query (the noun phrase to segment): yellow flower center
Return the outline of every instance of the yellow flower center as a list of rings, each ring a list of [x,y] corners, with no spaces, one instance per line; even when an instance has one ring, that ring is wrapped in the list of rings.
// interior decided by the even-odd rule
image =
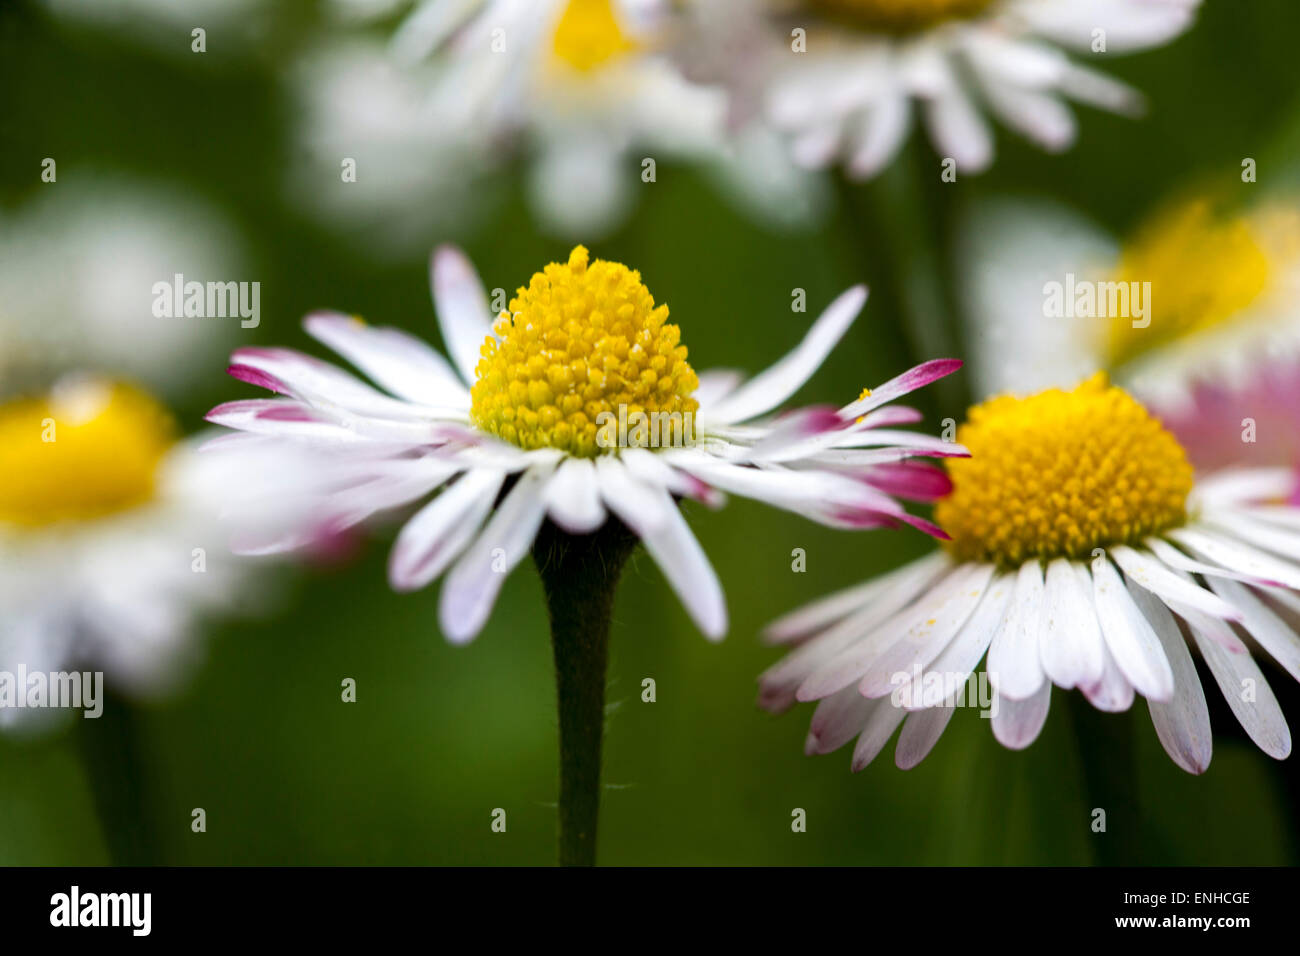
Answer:
[[[1208,202],[1196,201],[1164,214],[1138,233],[1133,242],[1122,254],[1116,278],[1120,283],[1150,284],[1147,304],[1149,325],[1135,328],[1133,315],[1111,315],[1106,353],[1115,366],[1169,342],[1231,320],[1254,301],[1266,287],[1270,271],[1269,259],[1248,222],[1240,219],[1224,219],[1216,215]]]
[[[894,33],[908,33],[934,26],[945,21],[970,18],[984,11],[994,0],[807,0],[810,6],[827,16],[851,26]]]
[[[635,45],[624,33],[620,25],[611,0],[569,0],[556,28],[553,38],[553,53],[556,59],[581,72],[590,72],[605,65],[619,56],[635,49]]]
[[[43,397],[12,400],[0,406],[0,523],[32,528],[63,522],[90,520],[138,506],[152,498],[158,465],[174,442],[174,423],[165,410],[146,394],[123,384],[81,382]]]
[[[588,259],[588,250],[578,245],[565,264],[550,263],[519,290],[493,326],[499,341],[489,337],[483,346],[472,391],[471,417],[478,427],[525,449],[554,447],[585,458],[615,449],[597,441],[597,430],[611,421],[602,412],[626,420],[636,413],[694,414],[699,404],[692,396],[699,383],[676,325],[666,323],[667,305],[656,306],[639,273],[619,263]]]
[[[1024,399],[1001,395],[971,409],[967,422],[958,429],[957,440],[970,450],[971,458],[948,461],[954,490],[936,506],[936,521],[953,537],[948,546],[959,560],[992,562],[1012,568],[1031,558],[1088,557],[1094,548],[1132,542],[1182,524],[1186,518],[1186,498],[1193,485],[1192,470],[1181,444],[1139,403],[1100,373],[1069,392],[1053,388]]]

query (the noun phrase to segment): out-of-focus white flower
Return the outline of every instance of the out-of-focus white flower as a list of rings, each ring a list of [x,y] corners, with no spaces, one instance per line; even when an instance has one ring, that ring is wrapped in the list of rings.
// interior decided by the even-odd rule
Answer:
[[[1066,49],[1096,58],[1164,44],[1189,27],[1200,0],[691,0],[682,54],[695,74],[725,78],[739,108],[759,113],[790,135],[793,154],[804,166],[821,167],[841,159],[850,175],[864,179],[877,173],[892,159],[909,132],[915,105],[938,152],[966,173],[984,170],[993,161],[993,139],[983,109],[1042,148],[1055,152],[1068,148],[1076,137],[1076,123],[1065,99],[1121,113],[1137,112],[1142,104],[1139,94],[1066,54]]]
[[[782,152],[774,150],[761,129],[734,130],[727,127],[727,95],[721,88],[688,81],[665,52],[664,3],[652,0],[428,0],[417,4],[393,37],[393,53],[403,63],[429,62],[439,74],[430,88],[438,128],[445,133],[491,143],[499,158],[522,152],[528,157],[527,192],[545,227],[563,235],[601,236],[616,226],[632,206],[639,189],[652,189],[661,162],[673,160],[701,164],[726,184],[728,195],[771,222],[783,225],[807,223],[825,210],[822,184],[792,167]]]
[[[193,440],[178,440],[169,414],[148,395],[131,386],[90,377],[65,377],[48,394],[0,402],[0,575],[0,668],[12,675],[24,667],[28,674],[78,670],[103,671],[107,682],[130,694],[156,694],[172,689],[202,654],[194,628],[204,612],[240,610],[250,583],[241,569],[252,563],[231,554],[222,510],[247,471],[263,459],[260,451],[217,458],[199,454]],[[0,707],[0,724],[40,713]]]
[[[179,273],[188,281],[256,281],[258,277],[244,275],[238,234],[214,207],[188,193],[105,178],[64,180],[45,185],[37,196],[11,214],[0,214],[0,393],[31,381],[46,381],[60,371],[84,368],[111,370],[173,397],[193,379],[194,372],[228,347],[240,330],[241,317],[209,318],[155,315],[155,284],[172,283]]]
[[[1296,464],[1294,429],[1278,417],[1292,414],[1281,400],[1290,379],[1300,380],[1300,208],[1290,199],[1270,197],[1240,212],[1227,212],[1199,197],[1167,207],[1122,244],[1082,216],[1055,204],[1002,200],[977,209],[963,228],[959,254],[968,315],[973,379],[980,393],[1011,391],[1021,394],[1053,385],[1069,386],[1098,367],[1107,368],[1174,429],[1201,469],[1235,463]],[[1245,418],[1270,421],[1243,444]],[[1260,386],[1267,380],[1280,400],[1269,402]]]
[[[396,257],[414,248],[425,249],[452,226],[463,227],[491,205],[483,196],[491,190],[485,176],[497,163],[484,125],[471,124],[459,129],[450,127],[433,97],[439,73],[424,63],[403,67],[393,62],[384,43],[374,39],[348,39],[321,44],[289,67],[288,97],[295,151],[300,159],[286,168],[286,191],[295,205],[319,222],[345,233],[357,248],[377,257]]]

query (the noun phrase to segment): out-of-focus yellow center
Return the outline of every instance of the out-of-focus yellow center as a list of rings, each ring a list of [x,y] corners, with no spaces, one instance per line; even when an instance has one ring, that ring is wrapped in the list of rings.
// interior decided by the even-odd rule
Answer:
[[[813,9],[848,25],[866,29],[900,33],[907,33],[927,28],[946,21],[969,18],[984,11],[994,0],[806,0]]]
[[[0,524],[34,527],[90,520],[138,506],[152,498],[159,463],[175,441],[175,424],[167,412],[148,395],[127,385],[82,381],[46,396],[14,400],[0,404]]]
[[[524,449],[554,447],[585,458],[615,450],[596,443],[600,413],[623,414],[694,413],[699,404],[692,396],[699,383],[676,325],[666,323],[668,306],[656,306],[639,273],[621,264],[600,260],[589,262],[588,250],[578,245],[564,264],[549,264],[520,289],[493,326],[499,341],[489,338],[483,346],[472,391],[471,419],[481,428]]]
[[[954,490],[936,506],[936,520],[952,537],[947,546],[961,560],[993,562],[1011,568],[1031,558],[1088,557],[1094,548],[1132,542],[1185,523],[1187,496],[1193,485],[1192,469],[1179,442],[1139,403],[1100,373],[1068,392],[1053,388],[1024,399],[1001,395],[971,409],[967,423],[958,428],[957,441],[970,449],[971,457],[947,462]]]
[[[605,65],[619,56],[635,49],[635,45],[622,30],[611,0],[569,0],[559,20],[553,38],[553,52],[556,59],[581,72],[589,72]]]
[[[1149,326],[1135,327],[1132,315],[1111,315],[1106,351],[1112,365],[1121,364],[1157,347],[1233,319],[1263,292],[1269,280],[1271,262],[1250,225],[1243,219],[1218,217],[1208,202],[1195,201],[1163,215],[1141,230],[1121,256],[1116,281],[1123,283],[1150,283],[1147,303]]]

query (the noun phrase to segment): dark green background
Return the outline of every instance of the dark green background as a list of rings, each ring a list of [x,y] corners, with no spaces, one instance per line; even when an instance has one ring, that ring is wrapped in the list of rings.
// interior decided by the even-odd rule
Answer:
[[[929,545],[917,532],[839,533],[737,498],[718,514],[691,507],[688,516],[724,583],[733,624],[726,642],[711,646],[696,632],[649,558],[638,556],[619,590],[613,643],[600,861],[611,864],[1081,864],[1120,857],[1155,863],[1295,863],[1298,853],[1296,771],[1256,752],[1211,690],[1216,739],[1213,765],[1201,779],[1179,772],[1161,751],[1142,703],[1124,717],[1078,717],[1058,690],[1044,734],[1026,753],[1004,751],[972,710],[959,712],[928,761],[909,773],[892,767],[892,745],[868,771],[850,775],[848,750],[815,759],[801,754],[811,706],[775,719],[754,707],[755,676],[779,655],[756,640],[761,625],[796,605],[922,554]],[[137,779],[155,815],[158,863],[548,863],[553,859],[557,752],[548,640],[538,580],[528,564],[511,576],[486,631],[466,649],[448,647],[436,629],[437,586],[403,597],[388,591],[383,567],[390,535],[372,540],[349,566],[289,574],[274,617],[214,628],[208,664],[177,700],[140,707]],[[918,140],[885,177],[870,186],[838,186],[836,213],[822,229],[785,236],[752,224],[689,170],[663,164],[628,224],[592,252],[639,268],[656,298],[669,304],[697,370],[726,364],[756,372],[797,342],[812,315],[853,281],[873,285],[865,313],[798,400],[841,403],[921,358],[962,351],[951,304],[947,248],[954,218],[972,198],[1009,192],[1057,196],[1121,232],[1172,191],[1205,178],[1236,182],[1242,156],[1259,158],[1261,185],[1288,160],[1300,84],[1295,65],[1300,6],[1289,0],[1210,0],[1193,32],[1165,48],[1102,64],[1149,95],[1150,116],[1136,122],[1081,109],[1081,142],[1068,154],[1050,158],[1001,131],[992,172],[941,186],[937,158]],[[288,208],[279,190],[293,162],[280,75],[321,17],[311,2],[275,6],[258,50],[231,55],[211,29],[206,56],[166,56],[114,34],[72,30],[23,3],[0,3],[0,205],[13,209],[41,188],[40,159],[58,157],[60,182],[101,169],[184,183],[219,204],[248,236],[252,275],[262,282],[262,325],[246,341],[307,346],[297,320],[314,307],[342,308],[436,338],[422,254],[380,267]],[[0,863],[99,863],[109,858],[79,755],[77,728],[36,740],[0,740]],[[487,182],[493,214],[462,241],[489,285],[512,288],[569,247],[536,231],[514,180]],[[194,430],[208,406],[252,391],[226,378],[217,359],[178,411]],[[941,417],[959,417],[968,398],[962,377],[919,398],[932,431]],[[941,269],[939,298],[904,301],[898,277],[931,261]],[[1274,667],[1267,672],[1289,715],[1300,720],[1296,686]],[[790,314],[791,288],[807,289],[810,315]],[[1090,833],[1091,807],[1108,809],[1109,834]],[[357,679],[359,702],[340,703],[342,678]],[[207,809],[207,833],[190,832],[192,807]],[[791,573],[791,549],[807,549],[807,573]],[[508,832],[491,833],[490,812],[506,808]],[[642,678],[657,681],[658,702],[640,702]],[[807,833],[790,832],[794,807],[807,810]],[[1085,765],[1077,737],[1081,730],[1095,755]]]

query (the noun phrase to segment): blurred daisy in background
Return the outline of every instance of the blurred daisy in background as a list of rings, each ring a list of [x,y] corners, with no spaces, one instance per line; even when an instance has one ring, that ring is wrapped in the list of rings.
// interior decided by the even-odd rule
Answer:
[[[0,669],[14,674],[20,666],[29,674],[73,670],[103,671],[108,685],[132,695],[164,693],[174,688],[201,656],[196,627],[205,613],[244,610],[250,583],[243,569],[250,563],[231,554],[221,511],[254,461],[247,453],[218,458],[199,454],[194,440],[181,439],[171,415],[152,397],[133,385],[91,376],[64,376],[47,392],[0,401],[0,572]],[[12,723],[48,712],[0,708],[0,722]]]
[[[294,206],[324,227],[340,231],[356,249],[376,258],[402,258],[414,250],[427,250],[436,237],[452,229],[471,227],[494,205],[492,197],[500,193],[490,176],[497,164],[486,124],[471,123],[459,128],[447,123],[430,91],[436,89],[437,71],[427,64],[397,65],[383,40],[352,38],[320,42],[301,55],[287,70],[286,94],[294,151],[299,161],[285,166],[285,190]]]
[[[299,547],[308,537],[347,529],[383,510],[418,505],[397,536],[389,561],[390,583],[400,591],[423,588],[446,571],[438,612],[443,633],[454,642],[468,641],[484,626],[506,575],[527,555],[545,520],[571,535],[590,535],[616,518],[644,544],[703,633],[716,639],[727,630],[726,605],[716,575],[677,507],[683,497],[717,507],[726,491],[763,501],[834,528],[866,528],[909,524],[939,535],[932,524],[907,512],[895,499],[931,500],[949,489],[942,471],[909,459],[965,454],[959,446],[898,427],[919,420],[919,412],[889,403],[959,367],[957,360],[937,360],[910,370],[842,408],[814,407],[766,418],[806,382],[838,342],[866,301],[865,287],[850,288],[827,307],[795,350],[748,381],[734,371],[694,372],[666,306],[656,304],[639,273],[617,263],[591,259],[583,246],[532,276],[494,321],[481,283],[463,254],[446,246],[434,254],[431,271],[434,302],[451,362],[417,338],[340,314],[315,314],[304,320],[307,331],[369,376],[383,391],[329,363],[286,349],[243,348],[235,353],[230,374],[284,397],[235,401],[212,410],[209,420],[243,432],[240,445],[306,443],[332,458],[307,482],[285,481],[263,509],[269,520],[253,550],[271,552]],[[636,414],[667,425],[658,437],[636,431]],[[287,529],[272,519],[278,513],[290,515]],[[304,532],[305,513],[315,515],[314,526]]]
[[[201,282],[245,279],[241,238],[228,220],[202,199],[178,189],[150,186],[110,176],[95,176],[50,185],[17,209],[0,213],[0,396],[18,390],[43,387],[61,372],[89,368],[111,369],[176,401],[193,384],[195,372],[231,346],[240,328],[240,318],[161,318],[154,315],[155,283],[172,284],[177,273]]]
[[[1287,197],[1267,198],[1237,212],[1202,196],[1167,205],[1121,244],[1078,213],[1050,203],[1001,200],[977,207],[963,229],[958,255],[968,313],[973,379],[980,394],[1070,385],[1100,366],[1108,369],[1174,431],[1199,469],[1208,470],[1230,464],[1297,465],[1298,404],[1285,398],[1300,388],[1300,207]]]
[[[1177,766],[1196,774],[1211,763],[1212,738],[1206,699],[1188,646],[1194,644],[1243,729],[1264,752],[1280,760],[1291,752],[1288,724],[1245,642],[1249,638],[1293,677],[1300,680],[1300,509],[1276,503],[1292,489],[1293,477],[1285,468],[1226,471],[1197,482],[1182,446],[1139,402],[1098,374],[1069,391],[1050,389],[1027,397],[999,396],[973,408],[956,435],[972,457],[948,462],[953,490],[936,504],[935,521],[952,536],[942,550],[873,581],[822,600],[770,625],[769,638],[796,648],[761,677],[760,703],[778,712],[800,701],[819,701],[807,742],[808,753],[829,753],[857,737],[851,766],[858,771],[872,761],[900,726],[895,762],[906,769],[920,762],[937,743],[980,660],[997,698],[991,716],[993,734],[1014,750],[1032,744],[1046,720],[1053,686],[1081,692],[1100,711],[1124,711],[1143,695],[1159,739]]]
[[[343,19],[354,23],[411,7],[393,36],[390,50],[403,68],[425,63],[435,76],[420,108],[446,140],[489,144],[484,159],[502,161],[521,155],[527,160],[527,193],[545,230],[563,235],[602,236],[617,226],[634,205],[638,191],[659,180],[659,163],[676,160],[697,165],[722,186],[724,194],[771,225],[798,228],[816,220],[826,212],[825,185],[792,165],[772,132],[755,123],[734,131],[726,127],[727,95],[722,89],[687,81],[665,51],[663,26],[668,5],[660,0],[424,0],[414,3],[371,3],[366,0],[335,0]]]
[[[1143,110],[1141,94],[1081,62],[1165,44],[1191,26],[1198,0],[750,0],[694,0],[688,4],[682,51],[692,76],[726,78],[736,108],[760,114],[790,137],[792,153],[801,165],[820,168],[839,160],[852,178],[870,178],[890,162],[910,132],[914,104],[937,152],[971,174],[987,168],[994,156],[993,136],[984,111],[1042,148],[1055,153],[1071,146],[1078,132],[1067,99],[1125,115]]]

